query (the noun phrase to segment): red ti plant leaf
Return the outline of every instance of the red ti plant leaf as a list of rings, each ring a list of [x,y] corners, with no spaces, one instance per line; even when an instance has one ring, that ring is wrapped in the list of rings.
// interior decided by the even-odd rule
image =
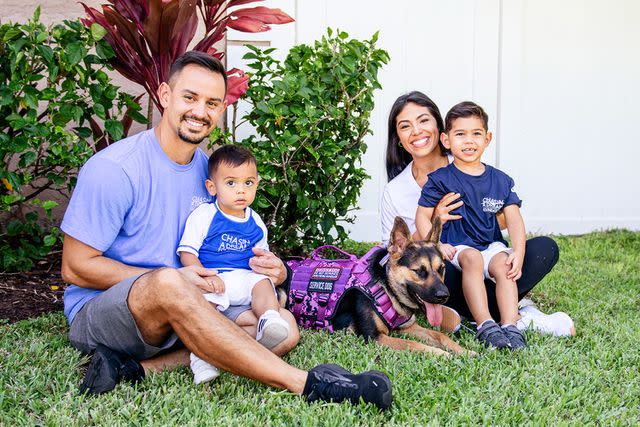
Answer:
[[[294,21],[290,16],[279,9],[273,9],[260,6],[258,7],[241,9],[230,12],[229,15],[232,19],[245,17],[260,21],[266,24],[283,24],[290,23]]]
[[[248,89],[249,76],[241,70],[237,68],[232,69],[227,71],[227,89],[226,100],[228,105],[235,103]]]
[[[204,34],[192,49],[211,53],[219,59],[223,59],[224,53],[216,50],[214,44],[224,39],[228,27],[245,32],[256,32],[267,31],[272,24],[282,24],[293,22],[292,18],[281,10],[263,7],[246,8],[230,11],[228,9],[251,3],[255,3],[261,0],[108,0],[102,7],[102,12],[82,4],[87,15],[82,21],[87,27],[96,22],[106,29],[105,39],[113,48],[115,56],[111,61],[115,69],[125,77],[143,86],[157,107],[163,111],[156,93],[161,83],[167,79],[171,65],[181,54],[185,52],[195,36],[200,15],[205,27]],[[248,78],[238,70],[230,70],[228,98],[236,100],[246,91]]]

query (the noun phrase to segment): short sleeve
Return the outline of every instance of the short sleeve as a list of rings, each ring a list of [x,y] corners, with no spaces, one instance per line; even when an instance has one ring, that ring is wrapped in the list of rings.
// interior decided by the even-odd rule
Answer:
[[[177,249],[175,253],[186,252],[191,253],[196,256],[199,256],[199,251],[203,242],[206,237],[213,218],[217,211],[215,205],[210,203],[203,203],[192,212],[187,219],[183,234]]]
[[[422,189],[420,198],[417,205],[424,207],[435,207],[446,193],[444,190],[444,187],[438,179],[434,175],[430,175],[426,183]]]
[[[112,244],[122,229],[126,217],[133,203],[133,188],[129,178],[121,166],[108,159],[94,156],[83,167],[79,174],[76,186],[64,216],[61,226],[63,232],[80,241],[102,252],[106,251]]]
[[[384,190],[381,202],[380,210],[381,214],[381,221],[382,235],[381,240],[385,245],[388,244],[389,238],[395,219],[395,217],[399,215],[397,208],[393,202],[387,185]]]
[[[505,174],[508,192],[508,194],[505,200],[504,206],[515,205],[521,208],[522,201],[514,190],[515,186],[514,180],[509,176]]]
[[[268,238],[268,231],[265,224],[260,217],[256,212],[252,210],[252,214],[257,225],[262,229],[263,233],[263,238],[254,245],[255,247],[269,251]]]

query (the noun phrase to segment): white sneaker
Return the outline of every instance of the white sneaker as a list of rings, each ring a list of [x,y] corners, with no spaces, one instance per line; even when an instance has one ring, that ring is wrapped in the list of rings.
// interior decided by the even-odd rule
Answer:
[[[522,298],[518,303],[518,308],[519,310],[527,306],[532,306],[536,307],[536,305],[531,299],[527,298]]]
[[[214,366],[207,362],[201,359],[192,352],[190,355],[190,367],[194,375],[194,380],[195,384],[199,384],[210,381],[218,377],[220,373],[218,369]]]
[[[290,330],[289,325],[275,310],[269,310],[259,317],[257,331],[256,340],[268,349],[271,349],[275,347],[287,338]]]
[[[553,313],[549,315],[545,314],[539,310],[533,305],[527,305],[518,310],[521,317],[516,324],[517,328],[522,331],[530,328],[544,334],[550,334],[556,337],[571,336],[575,336],[575,330],[573,321],[566,313],[562,312]]]

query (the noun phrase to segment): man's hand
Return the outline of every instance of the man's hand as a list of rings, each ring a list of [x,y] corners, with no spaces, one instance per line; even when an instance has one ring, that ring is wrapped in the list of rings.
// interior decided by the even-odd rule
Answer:
[[[451,261],[455,255],[456,251],[455,247],[449,244],[445,243],[444,243],[440,245],[440,250],[442,254],[447,260]]]
[[[521,271],[523,262],[524,255],[517,251],[513,251],[513,252],[509,254],[505,264],[512,266],[507,273],[507,278],[514,281],[518,280],[521,277],[522,273]]]
[[[201,266],[191,265],[192,266],[183,267],[178,270],[188,282],[192,284],[207,293],[221,293],[224,289],[224,285],[221,280],[217,276],[217,271],[213,269],[209,269]],[[222,291],[218,290],[220,287],[219,283],[222,283]]]
[[[249,265],[254,272],[265,275],[271,278],[271,279],[276,286],[284,282],[287,276],[287,270],[282,261],[271,252],[266,250],[254,247],[252,249],[255,256],[249,260]]]

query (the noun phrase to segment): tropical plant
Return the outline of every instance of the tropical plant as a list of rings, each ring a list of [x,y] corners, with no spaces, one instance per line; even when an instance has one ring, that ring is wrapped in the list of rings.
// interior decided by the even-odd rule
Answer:
[[[74,184],[77,170],[93,152],[126,135],[133,119],[145,123],[144,117],[138,111],[140,107],[133,98],[112,85],[106,71],[109,67],[107,60],[113,55],[111,48],[102,38],[104,31],[98,25],[88,29],[78,21],[66,21],[48,28],[39,22],[39,7],[27,24],[8,23],[0,25],[0,162],[0,270],[29,269],[33,261],[47,254],[58,241],[59,231],[52,226],[51,209],[58,204],[52,200],[39,200],[42,196],[53,191],[66,195]]]
[[[369,118],[374,107],[373,92],[381,87],[377,79],[378,71],[389,59],[387,52],[376,48],[377,33],[368,41],[349,40],[347,33],[339,31],[335,34],[329,29],[328,34],[312,46],[300,45],[293,47],[284,62],[277,61],[270,55],[274,50],[251,47],[244,59],[254,60],[248,66],[255,70],[251,75],[251,86],[244,96],[253,108],[244,118],[256,129],[257,134],[239,142],[251,149],[257,158],[261,182],[261,189],[254,205],[270,229],[270,244],[282,255],[299,254],[314,246],[347,238],[347,233],[341,222],[352,222],[354,218],[350,214],[357,201],[362,183],[369,177],[360,165],[361,156],[366,150],[365,135],[369,133]],[[235,125],[226,135],[235,135]],[[226,134],[222,133],[218,140],[223,141]]]
[[[82,21],[88,26],[98,23],[108,31],[105,37],[116,53],[111,62],[115,69],[128,79],[143,86],[159,110],[163,110],[157,95],[157,88],[167,78],[171,65],[178,56],[185,52],[195,36],[199,20],[198,14],[204,23],[204,34],[192,49],[207,52],[222,60],[225,53],[216,49],[215,44],[223,40],[228,27],[243,32],[261,32],[270,30],[269,24],[284,24],[294,21],[290,16],[278,9],[259,7],[229,10],[237,6],[255,2],[260,0],[110,0],[108,4],[102,4],[102,13],[82,3],[88,17]],[[240,70],[235,68],[228,71],[228,81],[227,102],[232,105],[247,89],[247,76]]]

